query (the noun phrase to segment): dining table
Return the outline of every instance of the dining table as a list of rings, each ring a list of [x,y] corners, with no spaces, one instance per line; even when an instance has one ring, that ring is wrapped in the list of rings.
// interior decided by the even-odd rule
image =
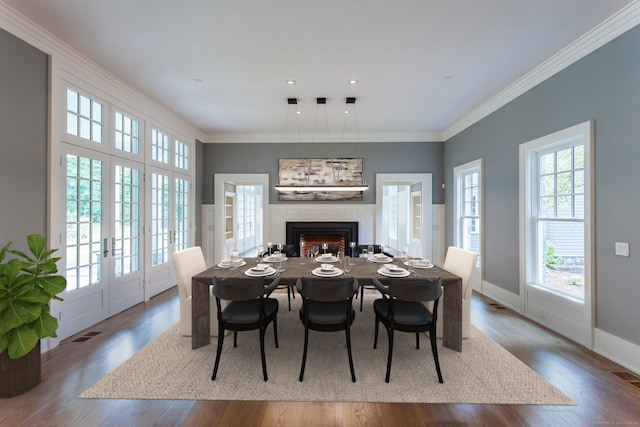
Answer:
[[[379,270],[387,263],[410,271],[405,280],[441,278],[443,287],[441,302],[443,306],[443,346],[461,352],[462,348],[462,278],[436,265],[431,265],[427,268],[406,267],[405,261],[395,258],[384,263],[368,258],[350,258],[350,273],[344,273],[344,260],[333,263],[335,267],[342,270],[341,277],[348,275],[357,279],[360,286],[373,287],[373,277],[377,278],[382,284],[388,284],[388,277],[380,274]],[[252,258],[243,258],[240,263],[244,265],[232,265],[218,264],[192,277],[192,350],[210,344],[210,288],[213,284],[213,278],[245,277],[253,271],[246,271],[260,264],[264,264],[264,259]],[[281,271],[277,271],[266,277],[268,282],[276,278],[280,279],[279,285],[295,285],[299,277],[314,275],[314,271],[323,264],[313,258],[289,257],[281,263]],[[277,270],[278,264],[272,263],[273,270]]]

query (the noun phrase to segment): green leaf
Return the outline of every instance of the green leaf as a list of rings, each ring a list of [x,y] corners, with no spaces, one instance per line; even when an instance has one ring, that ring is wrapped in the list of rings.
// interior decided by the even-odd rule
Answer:
[[[15,359],[25,355],[34,348],[39,340],[39,338],[35,330],[27,326],[22,326],[14,330],[9,333],[8,353],[10,358]]]
[[[28,246],[32,253],[37,259],[41,259],[43,253],[45,249],[45,241],[44,237],[38,234],[32,234],[27,237],[27,242]]]
[[[41,316],[34,322],[29,326],[33,328],[36,332],[39,338],[51,337],[53,338],[57,337],[56,332],[58,325],[58,320],[47,312],[43,312]]]
[[[55,275],[57,276],[51,276],[38,278],[37,283],[48,295],[52,296],[57,294],[65,290],[67,284],[65,276]]]
[[[0,337],[0,353],[4,352],[7,349],[8,345],[8,334],[1,334]]]
[[[7,333],[13,329],[32,322],[40,316],[42,312],[42,304],[37,304],[27,303],[20,301],[11,301],[6,310],[0,313],[0,334]]]
[[[4,259],[9,248],[11,244],[11,242],[8,242],[0,251],[0,261],[1,263]]]

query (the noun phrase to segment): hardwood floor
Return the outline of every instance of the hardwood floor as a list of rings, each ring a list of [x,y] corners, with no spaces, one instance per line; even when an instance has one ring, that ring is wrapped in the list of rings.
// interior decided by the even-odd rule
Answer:
[[[477,327],[516,356],[576,402],[577,406],[435,404],[350,403],[302,402],[172,401],[77,399],[80,394],[159,335],[179,319],[177,292],[175,287],[148,302],[134,307],[67,340],[61,345],[43,356],[42,383],[32,391],[13,398],[0,400],[0,426],[200,426],[429,426],[640,426],[640,383],[623,379],[611,372],[626,372],[624,368],[533,323],[509,310],[491,305],[492,301],[477,295],[473,297],[472,320]]]

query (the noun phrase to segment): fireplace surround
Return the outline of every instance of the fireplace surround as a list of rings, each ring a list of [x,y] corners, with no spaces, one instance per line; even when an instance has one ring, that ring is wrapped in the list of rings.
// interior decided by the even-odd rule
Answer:
[[[286,244],[294,246],[298,253],[300,240],[303,236],[305,243],[303,250],[302,256],[307,256],[309,247],[326,243],[332,246],[337,246],[339,250],[344,252],[349,246],[349,242],[354,242],[358,245],[358,234],[359,222],[342,222],[330,221],[322,222],[314,221],[312,222],[286,222],[285,228],[286,236]]]

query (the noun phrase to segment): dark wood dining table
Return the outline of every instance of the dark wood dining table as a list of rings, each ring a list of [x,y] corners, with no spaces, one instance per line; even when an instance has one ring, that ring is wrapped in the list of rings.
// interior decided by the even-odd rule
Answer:
[[[462,352],[462,279],[438,266],[425,269],[411,268],[412,274],[406,279],[427,278],[441,278],[444,290],[441,302],[443,306],[443,345],[451,349]],[[209,288],[212,284],[213,277],[229,277],[242,276],[247,269],[256,266],[258,260],[254,258],[245,258],[246,265],[236,268],[221,268],[216,266],[208,269],[192,277],[192,348],[195,349],[210,344],[210,319]],[[309,258],[290,257],[282,265],[283,271],[277,275],[281,285],[294,285],[300,277],[311,275],[312,270],[320,266],[320,263],[313,261]],[[351,268],[349,274],[357,279],[360,286],[373,286],[373,280],[374,276],[384,285],[387,281],[387,277],[376,275],[376,271],[384,264],[372,262],[365,258],[351,258]],[[392,263],[403,267],[401,260],[396,259]],[[335,263],[336,267],[343,268],[343,263]],[[266,277],[270,281],[274,275]]]

